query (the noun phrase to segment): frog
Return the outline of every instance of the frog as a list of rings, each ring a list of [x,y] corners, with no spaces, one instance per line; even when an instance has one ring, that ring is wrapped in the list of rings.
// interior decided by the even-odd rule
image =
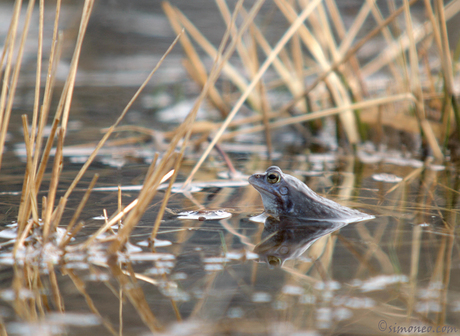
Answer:
[[[267,169],[265,173],[256,173],[250,176],[248,180],[251,185],[258,191],[261,196],[264,207],[264,215],[279,218],[282,216],[290,216],[301,217],[307,220],[335,220],[349,223],[372,219],[374,216],[362,212],[358,210],[349,208],[317,194],[304,183],[295,177],[285,173],[277,166],[272,166]]]

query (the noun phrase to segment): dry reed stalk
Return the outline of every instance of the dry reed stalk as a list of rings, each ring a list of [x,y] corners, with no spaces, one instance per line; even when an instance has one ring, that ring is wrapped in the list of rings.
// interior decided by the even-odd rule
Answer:
[[[120,285],[119,291],[119,295],[118,293],[119,299],[119,336],[122,336],[123,334],[123,290]]]
[[[36,190],[39,190],[43,174],[48,161],[50,151],[52,146],[52,141],[49,139],[54,139],[55,133],[59,123],[59,118],[55,117],[52,126],[51,131],[40,161],[40,154],[42,149],[44,128],[47,123],[48,115],[51,102],[52,93],[52,89],[54,85],[55,77],[55,72],[57,68],[57,63],[60,58],[62,49],[62,34],[58,35],[58,25],[60,12],[61,0],[57,0],[56,5],[55,21],[54,23],[52,43],[49,60],[42,105],[40,109],[40,119],[38,122],[38,131],[37,131],[34,160],[34,171],[37,171],[36,176]],[[59,107],[56,111],[56,116],[59,112]],[[35,127],[35,123],[31,127]]]
[[[444,83],[446,87],[448,95],[451,96],[454,94],[453,87],[453,69],[451,55],[447,33],[445,9],[442,1],[435,1],[437,11],[439,28],[440,32],[441,44],[441,49],[439,50],[441,55],[441,64],[443,69],[443,73],[445,82]]]
[[[291,102],[282,107],[279,111],[286,111],[292,109],[296,105],[298,101],[302,99],[306,96],[321,82],[333,71],[334,71],[342,64],[347,61],[351,57],[363,46],[372,38],[379,33],[382,29],[388,25],[399,15],[403,12],[405,6],[401,6],[386,19],[378,26],[372,30],[365,36],[355,44],[352,48],[347,51],[341,60],[333,63],[328,69],[323,71],[307,88],[302,95],[294,97]],[[411,6],[419,0],[411,0],[409,3]],[[361,69],[364,77],[365,75],[363,70]]]
[[[392,43],[374,59],[362,67],[362,72],[364,76],[369,76],[376,72],[407,50],[409,46],[409,40],[406,31]],[[412,33],[416,42],[418,42],[428,35],[432,33],[433,29],[431,22],[427,21],[416,28]],[[460,6],[456,6],[456,1],[450,1],[444,8],[446,14],[445,17],[445,22],[446,22],[457,14],[460,10]],[[399,9],[404,8],[402,5],[395,13],[399,11]],[[412,5],[412,1],[410,1],[409,5]]]
[[[109,247],[107,251],[109,255],[114,254],[124,246],[130,235],[144,213],[153,198],[156,194],[158,186],[161,184],[162,177],[166,175],[170,170],[174,163],[176,163],[177,155],[172,150],[176,147],[171,145],[169,151],[164,156],[160,163],[158,168],[154,170],[149,178],[145,180],[142,188],[137,199],[133,202],[134,206],[125,221],[123,228],[119,230],[115,240]],[[89,242],[89,238],[85,244],[86,246]],[[103,226],[107,227],[108,225]]]
[[[221,14],[227,27],[230,31],[232,38],[237,40],[236,50],[241,60],[243,65],[248,73],[254,74],[255,72],[254,58],[251,56],[250,51],[242,40],[243,39],[237,39],[238,32],[235,26],[233,23],[232,16],[227,4],[225,0],[216,0],[216,3]],[[239,13],[243,10],[242,3],[243,2],[239,1],[236,6],[234,12]]]
[[[16,255],[17,249],[23,246],[23,244],[26,238],[32,227],[35,223],[33,220],[29,220],[27,224],[24,228],[20,234],[18,231],[18,237],[16,241],[15,242],[13,250],[13,255]]]
[[[180,154],[176,157],[173,170],[174,172],[170,181],[168,187],[165,192],[162,203],[158,212],[152,231],[150,238],[152,248],[154,245],[154,240],[158,232],[165,210],[165,209],[170,197],[172,187],[176,179],[182,160],[185,149],[187,145],[188,139],[190,135],[190,131],[186,136],[186,140],[183,142]]]
[[[74,53],[72,57],[69,74],[68,73],[67,81],[69,81],[69,85],[68,90],[66,93],[64,109],[62,115],[62,119],[61,123],[62,131],[65,137],[67,129],[67,125],[70,111],[70,107],[73,95],[74,88],[76,75],[81,52],[81,48],[91,14],[93,5],[94,5],[94,0],[86,0],[84,4],[83,11],[78,34],[77,38],[77,42]]]
[[[30,138],[30,141],[33,145],[35,142],[36,129],[38,121],[40,100],[40,89],[42,66],[43,44],[44,8],[44,0],[39,0],[39,18],[38,37],[36,74],[34,104],[33,109],[33,113]]]
[[[359,31],[362,27],[369,14],[370,10],[370,5],[369,1],[365,1],[362,5],[358,13],[350,27],[343,36],[341,40],[340,45],[338,51],[341,54],[345,54],[349,50]]]
[[[6,62],[5,71],[3,77],[3,84],[0,99],[0,168],[2,162],[4,145],[12,107],[12,104],[16,87],[20,64],[22,62],[17,62],[13,72],[12,78],[10,80],[10,74],[13,63],[13,56],[16,37],[18,27],[18,22],[22,1],[20,0],[16,0],[13,12],[13,17],[10,26],[7,39],[9,45],[4,47],[8,49],[8,54]],[[23,35],[22,43],[25,43],[25,38],[26,30],[24,30]],[[22,57],[22,53],[17,55],[19,61]],[[23,50],[23,46],[20,46],[21,53]],[[25,22],[25,25],[28,26],[29,22]],[[29,20],[30,22],[30,16],[28,16]]]
[[[330,68],[330,64],[321,45],[320,41],[312,34],[306,25],[302,23],[298,28],[298,32],[301,39],[306,48],[310,51],[322,70],[326,70]],[[338,77],[336,73],[330,73],[324,80],[331,94],[336,105],[349,105],[351,100],[346,89]],[[339,115],[340,120],[347,136],[348,141],[353,145],[357,144],[359,140],[359,135],[357,131],[356,117],[350,109]],[[285,0],[276,0],[275,2],[288,21],[292,23],[297,18],[297,14],[294,8]]]
[[[403,79],[400,73],[400,69],[404,69],[406,63],[404,60],[404,55],[396,55],[396,61],[391,60],[387,65],[397,83],[399,89],[404,87],[403,83]],[[379,25],[384,20],[382,14],[380,10],[373,0],[370,6],[372,15]],[[381,32],[387,44],[389,45],[394,42],[394,38],[389,28],[385,26]],[[394,23],[398,21],[391,21]],[[369,2],[372,0],[366,0]]]
[[[433,28],[433,33],[435,42],[438,49],[438,53],[439,52],[441,56],[443,52],[443,48],[442,46],[440,28],[437,23],[436,19],[434,15],[434,11],[429,0],[424,0],[425,5],[426,9],[426,14],[431,23],[431,25]],[[441,62],[441,66],[444,67],[444,62]]]
[[[74,227],[72,231],[66,231],[66,232],[63,239],[62,240],[59,244],[59,248],[64,250],[66,247],[70,242],[84,226],[84,224],[85,223],[81,222],[75,227]]]
[[[38,57],[37,62],[37,75],[35,93],[34,107],[33,114],[33,120],[31,130],[30,146],[33,150],[34,146],[36,129],[36,124],[38,116],[39,86],[39,80],[41,73],[41,52],[43,36],[43,7],[40,10],[40,16],[39,39]],[[39,187],[31,187],[32,194],[27,196],[31,201],[36,203],[36,192]],[[29,217],[30,207],[27,201],[26,206],[22,213],[26,216],[25,221]],[[35,169],[30,169],[30,183],[36,183],[35,178]],[[39,150],[34,150],[34,160],[38,158],[38,154]],[[32,210],[34,207],[32,204]],[[37,148],[37,146],[34,147]]]
[[[69,71],[56,111],[52,127],[38,170],[36,184],[36,190],[39,190],[40,186],[47,163],[56,131],[59,124],[60,124],[65,138],[67,126],[68,116],[72,99],[74,85],[81,49],[94,2],[94,0],[85,0],[81,17],[77,40],[71,62]],[[47,114],[47,110],[49,107],[51,96],[51,85],[52,81],[51,80],[49,86],[47,82],[48,90],[48,95],[46,95],[46,86],[45,89],[45,99],[47,99],[46,104],[43,104],[43,114],[40,125],[39,134],[47,121],[43,119]],[[67,197],[64,197],[64,204],[67,200]],[[47,71],[50,73],[51,69]]]
[[[270,123],[270,128],[272,129],[302,122],[308,121],[333,115],[341,113],[348,110],[363,109],[375,106],[406,100],[414,102],[416,98],[411,94],[407,93],[397,95],[389,96],[382,98],[372,99],[365,101],[340,107],[332,108],[307,114],[281,119]],[[253,127],[227,133],[222,136],[222,139],[227,139],[232,138],[240,134],[244,134],[262,131],[265,127],[263,125],[253,126]]]
[[[5,67],[4,62],[7,56],[7,52],[9,49],[10,42],[11,38],[11,32],[13,28],[13,20],[11,20],[10,24],[3,47],[2,53],[0,57],[0,77],[3,75],[3,71]],[[1,114],[0,117],[0,121],[2,117],[2,115]],[[14,14],[14,8],[13,10],[13,16]]]
[[[27,190],[29,190],[29,184],[27,183],[23,183],[21,194],[20,203],[19,202],[18,221],[18,235],[23,230],[26,220],[23,218],[27,218],[24,214],[27,202],[27,194],[28,196]],[[29,173],[27,169],[26,170],[24,177],[24,182],[28,181],[29,177]]]
[[[441,1],[435,1],[437,11],[436,12],[438,16],[439,32],[441,41],[439,46],[438,46],[441,57],[441,64],[443,71],[444,83],[446,94],[445,101],[451,101],[456,122],[457,134],[460,140],[460,112],[457,105],[455,96],[454,98],[453,65],[449,45],[447,33],[445,9]],[[450,116],[450,113],[445,111],[447,120]],[[434,24],[433,27],[437,27]],[[447,139],[447,133],[446,136]]]
[[[404,4],[406,24],[410,43],[409,51],[411,75],[411,90],[417,100],[416,107],[418,117],[425,136],[433,152],[433,154],[438,161],[442,161],[443,155],[433,131],[429,123],[426,119],[426,112],[425,114],[423,95],[422,86],[419,73],[419,62],[414,37],[411,32],[413,31],[412,19],[410,13],[410,9],[408,0],[404,0]]]
[[[260,82],[260,96],[262,100],[261,105],[262,110],[263,124],[265,128],[264,131],[265,135],[265,139],[267,147],[267,155],[269,159],[270,160],[271,160],[273,152],[273,148],[271,138],[271,133],[269,125],[269,120],[268,116],[271,110],[268,102],[267,99],[266,91],[265,86],[261,80]]]
[[[425,168],[423,166],[412,171],[411,173],[404,177],[402,181],[396,184],[385,193],[385,197],[401,186],[404,186],[416,177],[422,173]]]
[[[48,238],[48,234],[50,233],[51,221],[52,212],[53,212],[55,198],[59,180],[60,174],[62,170],[62,159],[63,161],[62,153],[64,138],[64,133],[62,129],[59,129],[59,138],[52,170],[51,180],[48,192],[48,197],[47,206],[45,212],[45,216],[43,219],[43,233],[44,241],[46,242]]]
[[[180,42],[190,62],[192,67],[186,67],[189,71],[191,77],[197,81],[202,88],[204,86],[208,78],[205,67],[201,60],[192,43],[186,34],[182,34]],[[228,108],[220,94],[214,85],[212,85],[209,90],[209,98],[213,105],[220,111],[222,116],[225,117],[227,113]],[[177,19],[173,8],[168,3],[164,2],[163,5],[164,10],[170,22],[172,27],[176,34],[180,34],[183,29],[180,22]]]
[[[158,158],[159,158],[159,154],[157,151],[154,155],[152,162],[149,167],[145,176],[145,180],[149,179],[151,175],[152,175],[157,164]]]
[[[95,174],[88,187],[85,192],[85,193],[73,215],[66,229],[66,233],[68,233],[72,230],[75,223],[79,217],[88,200],[92,190],[98,179],[99,175],[100,174]]]
[[[218,56],[217,50],[215,48],[184,15],[180,10],[166,2],[163,2],[163,8],[169,20],[178,20],[181,24],[200,46],[213,60]],[[230,63],[226,62],[223,67],[222,71],[242,93],[246,90],[248,85],[246,79],[242,76],[240,74],[237,69],[233,67]],[[261,109],[258,105],[258,97],[256,97],[256,93],[252,93],[248,99],[249,104],[256,110]]]
[[[339,60],[338,50],[335,39],[334,34],[332,31],[331,23],[336,25],[340,25],[341,21],[340,17],[336,11],[334,11],[335,6],[329,7],[329,12],[331,19],[327,16],[325,6],[324,8],[324,3],[320,3],[317,9],[317,15],[311,17],[310,21],[316,33],[315,34],[318,38],[324,44],[323,49],[329,52],[333,61]],[[343,31],[344,27],[340,27],[335,31]],[[345,71],[348,78],[349,74],[350,76],[349,71]],[[340,38],[341,33],[338,33]]]
[[[37,175],[35,173],[35,167],[37,167],[39,153],[39,149],[33,151],[35,140],[35,135],[26,142],[29,151],[34,153],[34,169],[30,169],[30,163],[29,166],[28,183],[35,184],[35,186],[28,187],[32,194],[28,193],[25,195],[26,201],[22,206],[18,220],[19,226],[21,229],[21,224],[25,222],[29,216],[31,210],[36,214],[36,193],[39,188],[46,164],[49,152],[43,154],[46,160],[42,160],[41,164],[42,164]],[[37,134],[37,143],[34,148],[37,148],[41,145],[42,131],[44,124],[45,117],[42,108],[41,118],[42,122],[37,133],[36,128],[38,106],[36,105],[37,97],[35,97],[34,108],[34,114],[32,126],[32,135]],[[55,190],[50,189],[50,192],[47,204],[49,205],[44,212],[45,226],[44,230],[45,236],[47,239],[51,217],[51,212],[54,205],[54,196]],[[50,150],[51,146],[58,123],[55,121],[53,131],[48,140]],[[54,162],[58,162],[53,171],[54,172],[58,172],[62,162],[59,162],[61,160],[58,156]],[[64,136],[60,134],[60,149],[58,145],[58,151],[62,149]],[[53,176],[52,183],[55,183],[54,188],[57,188],[57,180],[58,176]],[[53,81],[53,78],[48,78],[47,87],[50,88],[49,83]],[[40,39],[42,40],[43,36],[43,29],[39,28],[41,35]],[[62,202],[59,209],[62,213],[63,209]],[[53,64],[54,60],[50,60],[50,64]],[[46,102],[46,94],[43,101]],[[55,25],[55,32],[57,32],[57,28]],[[40,12],[41,17],[44,12]],[[38,50],[39,54],[41,54],[41,50]],[[39,76],[38,69],[37,70],[37,76]],[[36,90],[36,95],[40,93]],[[27,128],[27,120],[25,120],[26,126]],[[28,16],[28,20],[30,21],[30,16]],[[20,63],[20,59],[18,59],[18,63]],[[51,69],[49,69],[49,73],[51,73]],[[39,66],[42,63],[38,62]]]
[[[114,225],[133,209],[138,203],[138,199],[136,199],[124,208],[123,210],[113,217],[101,227],[81,245],[81,248],[84,249],[88,248],[95,239],[106,231],[110,229],[110,227]]]
[[[35,184],[33,180],[33,164],[32,160],[33,152],[33,148],[29,138],[28,127],[27,115],[22,115],[23,128],[24,138],[27,156],[27,161],[26,172],[23,186],[27,187],[24,191],[24,200],[22,204],[30,204],[34,221],[37,223],[39,222],[38,207],[36,197],[33,196],[36,195],[35,187],[34,189]],[[22,223],[24,222],[29,218],[25,218],[26,213],[28,216],[28,213],[24,211],[26,208],[24,205],[19,209],[23,211],[18,214],[18,216],[21,220],[18,222]],[[17,226],[19,227],[18,232],[22,229],[20,224]]]
[[[351,82],[350,87],[352,90],[355,97],[360,100],[362,99],[362,95],[367,95],[367,91],[365,88],[365,84],[363,78],[361,74],[359,62],[356,55],[352,55],[349,60],[349,63],[351,67],[351,71],[347,71],[347,67],[341,67],[340,70],[341,72],[346,74],[346,80]],[[336,34],[342,42],[345,38],[346,28],[336,4],[335,0],[326,0],[327,8],[331,16],[331,20],[334,25]],[[335,62],[339,60],[343,57],[344,53],[340,51],[341,43],[340,47],[335,45],[335,42],[333,45],[335,49],[334,56],[335,56],[334,61]],[[331,36],[332,41],[334,41],[334,36]],[[360,88],[361,92],[357,90]]]
[[[292,74],[278,56],[273,60],[273,67],[281,78],[284,85],[289,89],[293,96],[297,96],[303,92],[303,86],[302,71]],[[251,33],[253,37],[267,57],[272,53],[272,49],[268,42],[259,28],[253,23],[250,27]],[[302,112],[306,112],[306,106],[302,103],[297,105]],[[303,55],[296,54],[297,62],[300,63],[299,59],[303,58]],[[244,16],[247,15],[244,10],[242,12]],[[293,35],[297,37],[297,34]]]
[[[298,34],[294,34],[291,40],[291,51],[294,68],[294,74],[297,76],[293,76],[300,84],[299,93],[304,92],[303,71],[305,67],[304,57],[301,44],[300,38]],[[298,94],[293,94],[294,97]]]
[[[217,132],[213,139],[204,152],[195,166],[187,179],[184,183],[183,188],[185,188],[191,181],[194,175],[207,157],[214,146],[220,138],[240,108],[263,75],[281,50],[286,44],[292,36],[302,24],[305,19],[311,14],[320,0],[313,0],[302,12],[291,25],[277,44],[270,55],[267,58],[247,88],[236,103],[224,122]]]

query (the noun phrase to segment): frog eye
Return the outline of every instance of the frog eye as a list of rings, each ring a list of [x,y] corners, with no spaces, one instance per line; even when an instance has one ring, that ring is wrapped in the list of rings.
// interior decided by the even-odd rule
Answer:
[[[280,181],[280,175],[278,173],[274,172],[275,173],[271,173],[267,175],[267,182],[272,183],[270,184],[274,184]]]

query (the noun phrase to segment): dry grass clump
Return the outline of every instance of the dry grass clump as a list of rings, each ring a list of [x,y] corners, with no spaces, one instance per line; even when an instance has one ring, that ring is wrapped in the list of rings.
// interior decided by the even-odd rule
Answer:
[[[189,182],[218,140],[232,138],[240,134],[266,130],[267,146],[270,151],[270,129],[294,124],[302,129],[302,122],[319,119],[336,114],[347,140],[353,146],[369,138],[362,121],[378,130],[387,125],[411,133],[420,133],[428,144],[435,158],[442,160],[446,141],[455,128],[452,126],[460,120],[453,88],[453,64],[447,38],[446,21],[459,13],[454,1],[445,6],[437,0],[433,9],[429,1],[425,1],[426,21],[416,26],[410,9],[417,1],[404,1],[402,6],[397,9],[392,1],[388,2],[390,13],[386,20],[376,2],[364,2],[348,30],[334,1],[291,2],[280,0],[275,2],[277,10],[285,16],[289,28],[274,47],[270,46],[263,34],[263,27],[257,26],[263,19],[251,21],[247,31],[244,23],[231,29],[232,38],[237,40],[237,56],[223,67],[222,79],[229,82],[242,93],[240,98],[234,102],[227,94],[213,90],[208,98],[225,118],[215,135],[187,181]],[[166,2],[162,5],[176,33],[185,27],[185,34],[181,42],[188,58],[185,64],[190,76],[200,85],[206,81],[207,75],[202,61],[198,56],[197,47],[211,58],[216,58],[216,50],[206,38],[180,10]],[[272,107],[269,103],[271,94],[275,94],[280,88],[291,93],[292,100],[283,106]],[[382,50],[376,57],[365,64],[358,59],[358,52],[367,45]],[[232,119],[245,101],[256,113],[254,117],[234,123]],[[228,25],[229,9],[225,1],[216,1],[224,21]],[[370,28],[363,23],[371,16],[376,25],[360,39],[358,33]],[[429,62],[428,52],[436,54],[442,62],[439,68]],[[390,78],[377,83],[371,78],[379,75],[383,70],[388,70]],[[438,118],[430,118],[427,109],[442,108]],[[252,126],[226,133],[228,127],[244,124]],[[238,14],[244,22],[247,17],[246,10],[242,8]],[[270,82],[261,78],[270,69]],[[384,41],[375,46],[380,35]],[[242,70],[232,64],[242,64]],[[259,59],[265,59],[264,63],[259,66]],[[443,76],[441,82],[436,79],[438,75]]]

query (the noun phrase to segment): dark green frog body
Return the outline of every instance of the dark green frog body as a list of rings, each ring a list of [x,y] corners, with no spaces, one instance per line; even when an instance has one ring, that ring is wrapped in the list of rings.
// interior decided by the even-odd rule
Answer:
[[[305,218],[318,220],[325,219],[329,220],[333,219],[346,221],[348,223],[361,221],[374,218],[375,217],[341,205],[335,202],[320,196],[315,193],[305,184],[298,179],[288,174],[284,174],[279,167],[273,166],[268,168],[266,172],[261,174],[254,174],[249,177],[249,183],[254,186],[261,195],[264,206],[265,212],[269,215],[276,217],[283,215],[290,216],[297,216]]]

